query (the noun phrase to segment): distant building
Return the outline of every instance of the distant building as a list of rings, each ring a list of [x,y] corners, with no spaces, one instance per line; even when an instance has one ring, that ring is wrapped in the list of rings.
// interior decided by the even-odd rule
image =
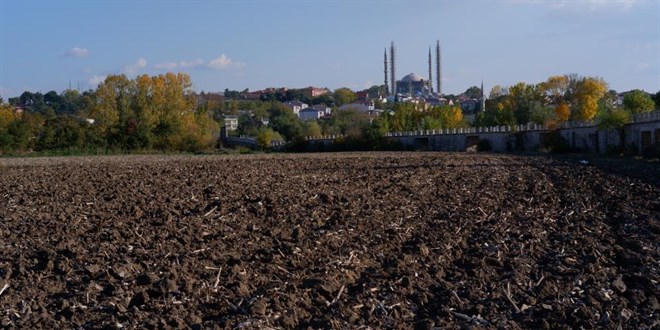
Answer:
[[[235,115],[225,115],[224,118],[224,127],[225,125],[227,131],[234,131],[238,129],[238,119],[239,117]]]
[[[397,89],[397,93],[403,94],[414,95],[430,95],[429,84],[423,77],[414,73],[410,73],[402,78],[401,80],[397,81],[396,85]]]
[[[218,103],[222,103],[226,100],[223,94],[215,93],[209,93],[201,92],[201,93],[197,95],[197,99],[198,103],[213,101]]]
[[[324,116],[330,116],[331,114],[331,108],[323,104],[319,104],[311,106],[311,108],[324,112]]]
[[[311,86],[306,88],[301,89],[301,90],[306,97],[310,98],[314,98],[328,93],[330,91],[326,88],[322,88],[314,87]]]
[[[299,112],[304,109],[308,107],[309,106],[305,103],[298,101],[290,101],[283,104],[288,107],[293,111],[295,115],[299,116]]]
[[[428,97],[430,98],[426,98],[425,101],[426,103],[432,106],[443,106],[448,104],[448,100],[446,98],[438,97]]]
[[[384,111],[380,109],[376,109],[373,102],[355,102],[348,104],[342,106],[338,109],[339,111],[352,110],[360,112],[365,113],[371,117],[377,117]]]
[[[358,91],[357,93],[356,91],[356,96],[357,100],[363,102],[367,101],[368,97],[368,91]]]
[[[309,107],[304,109],[299,112],[299,118],[304,121],[311,120],[317,120],[325,116],[325,111]]]

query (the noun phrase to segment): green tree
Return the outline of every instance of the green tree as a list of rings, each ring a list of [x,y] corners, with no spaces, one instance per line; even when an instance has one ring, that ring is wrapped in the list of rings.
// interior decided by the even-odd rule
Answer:
[[[35,142],[36,142],[45,123],[44,119],[40,114],[36,113],[24,112],[19,119],[12,122],[8,128],[8,134],[13,137],[13,144],[10,149],[19,150],[26,150],[36,148]]]
[[[289,141],[303,137],[303,132],[302,123],[299,118],[295,115],[291,109],[279,102],[274,102],[270,110],[271,115],[270,126]]]
[[[507,101],[505,104],[513,113],[517,123],[525,124],[529,122],[532,105],[536,102],[541,102],[542,98],[541,94],[538,89],[537,86],[521,82],[510,87],[507,97],[506,96]]]
[[[317,121],[308,121],[303,123],[303,135],[307,137],[315,137],[320,136],[322,135],[322,131],[321,127],[318,123]]]
[[[355,92],[348,88],[340,88],[336,90],[335,90],[333,96],[334,94],[334,101],[336,106],[339,107],[346,104],[353,102],[357,99]]]
[[[647,93],[641,90],[635,89],[625,94],[623,101],[623,105],[625,109],[634,114],[653,111],[655,107],[655,103]]]
[[[283,140],[279,133],[276,132],[269,128],[264,127],[259,130],[256,137],[258,147],[263,150],[270,150],[272,146],[272,141],[281,141]]]
[[[495,85],[491,90],[489,95],[489,99],[493,100],[502,97],[506,96],[508,92],[508,88],[503,87],[499,85]]]
[[[469,87],[463,94],[469,98],[478,99],[481,97],[481,88],[477,86],[471,86],[473,87]]]
[[[556,109],[549,105],[544,105],[540,102],[533,102],[531,106],[530,115],[530,120],[535,123],[541,125],[547,124],[550,122],[554,122],[556,118],[555,110]]]

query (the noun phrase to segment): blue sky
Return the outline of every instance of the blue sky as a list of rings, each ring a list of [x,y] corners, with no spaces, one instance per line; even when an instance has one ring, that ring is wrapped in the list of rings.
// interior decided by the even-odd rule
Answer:
[[[130,78],[142,73],[153,75],[169,71],[190,73],[196,91],[222,91],[226,88],[258,90],[268,87],[348,87],[356,90],[383,83],[383,50],[393,40],[397,47],[397,77],[413,72],[427,77],[428,48],[440,39],[443,62],[443,92],[457,94],[484,80],[486,91],[496,84],[507,86],[520,82],[537,83],[551,76],[569,73],[603,77],[617,92],[638,88],[654,93],[660,90],[660,1],[600,1],[516,1],[364,0],[344,1],[340,0],[148,1],[75,0],[29,1],[0,0],[0,95],[5,98],[19,95],[25,90],[46,92],[52,89],[60,92],[68,87],[94,88],[108,74],[126,73]]]

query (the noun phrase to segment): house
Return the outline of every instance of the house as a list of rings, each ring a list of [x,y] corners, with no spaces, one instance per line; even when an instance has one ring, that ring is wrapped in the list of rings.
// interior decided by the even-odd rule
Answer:
[[[295,115],[299,116],[299,112],[304,109],[308,107],[308,105],[302,102],[298,101],[290,101],[283,104],[288,107],[293,111]]]
[[[227,131],[234,131],[238,129],[238,119],[239,117],[235,115],[225,115],[224,118],[224,126],[226,127]]]
[[[355,110],[361,112],[367,112],[372,111],[376,108],[375,107],[373,102],[356,102],[352,103],[346,104],[340,107],[339,110],[350,110],[348,109]]]
[[[310,107],[304,109],[299,112],[299,118],[304,121],[311,120],[317,120],[325,116],[325,112],[326,111],[317,109]]]
[[[373,119],[373,118],[381,115],[384,111],[380,109],[376,109],[373,102],[356,102],[344,105],[337,110],[341,111],[346,110],[353,110],[359,112],[366,113],[369,117]]]
[[[319,88],[310,86],[310,87],[305,88],[301,89],[301,90],[305,96],[309,98],[313,98],[329,93],[329,89],[325,88]]]
[[[331,116],[331,108],[323,104],[319,104],[311,106],[311,108],[324,112],[324,116]]]

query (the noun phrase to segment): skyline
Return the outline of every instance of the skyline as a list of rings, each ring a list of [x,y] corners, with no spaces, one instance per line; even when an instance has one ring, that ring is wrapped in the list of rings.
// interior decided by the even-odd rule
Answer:
[[[383,83],[383,49],[393,41],[397,49],[397,80],[410,73],[426,76],[428,50],[438,39],[442,48],[443,92],[456,95],[484,81],[487,93],[493,85],[509,86],[519,82],[538,83],[552,76],[572,73],[602,77],[618,92],[639,89],[654,93],[660,90],[660,1],[464,1],[293,1],[189,1],[97,1],[92,3],[74,0],[60,1],[24,1],[0,0],[0,95],[5,99],[19,95],[26,90],[34,92],[61,91],[67,88],[93,89],[106,75],[124,73],[130,78],[140,74],[154,75],[170,71],[189,73],[195,91],[258,90],[270,87],[302,88],[309,86],[359,90]]]

